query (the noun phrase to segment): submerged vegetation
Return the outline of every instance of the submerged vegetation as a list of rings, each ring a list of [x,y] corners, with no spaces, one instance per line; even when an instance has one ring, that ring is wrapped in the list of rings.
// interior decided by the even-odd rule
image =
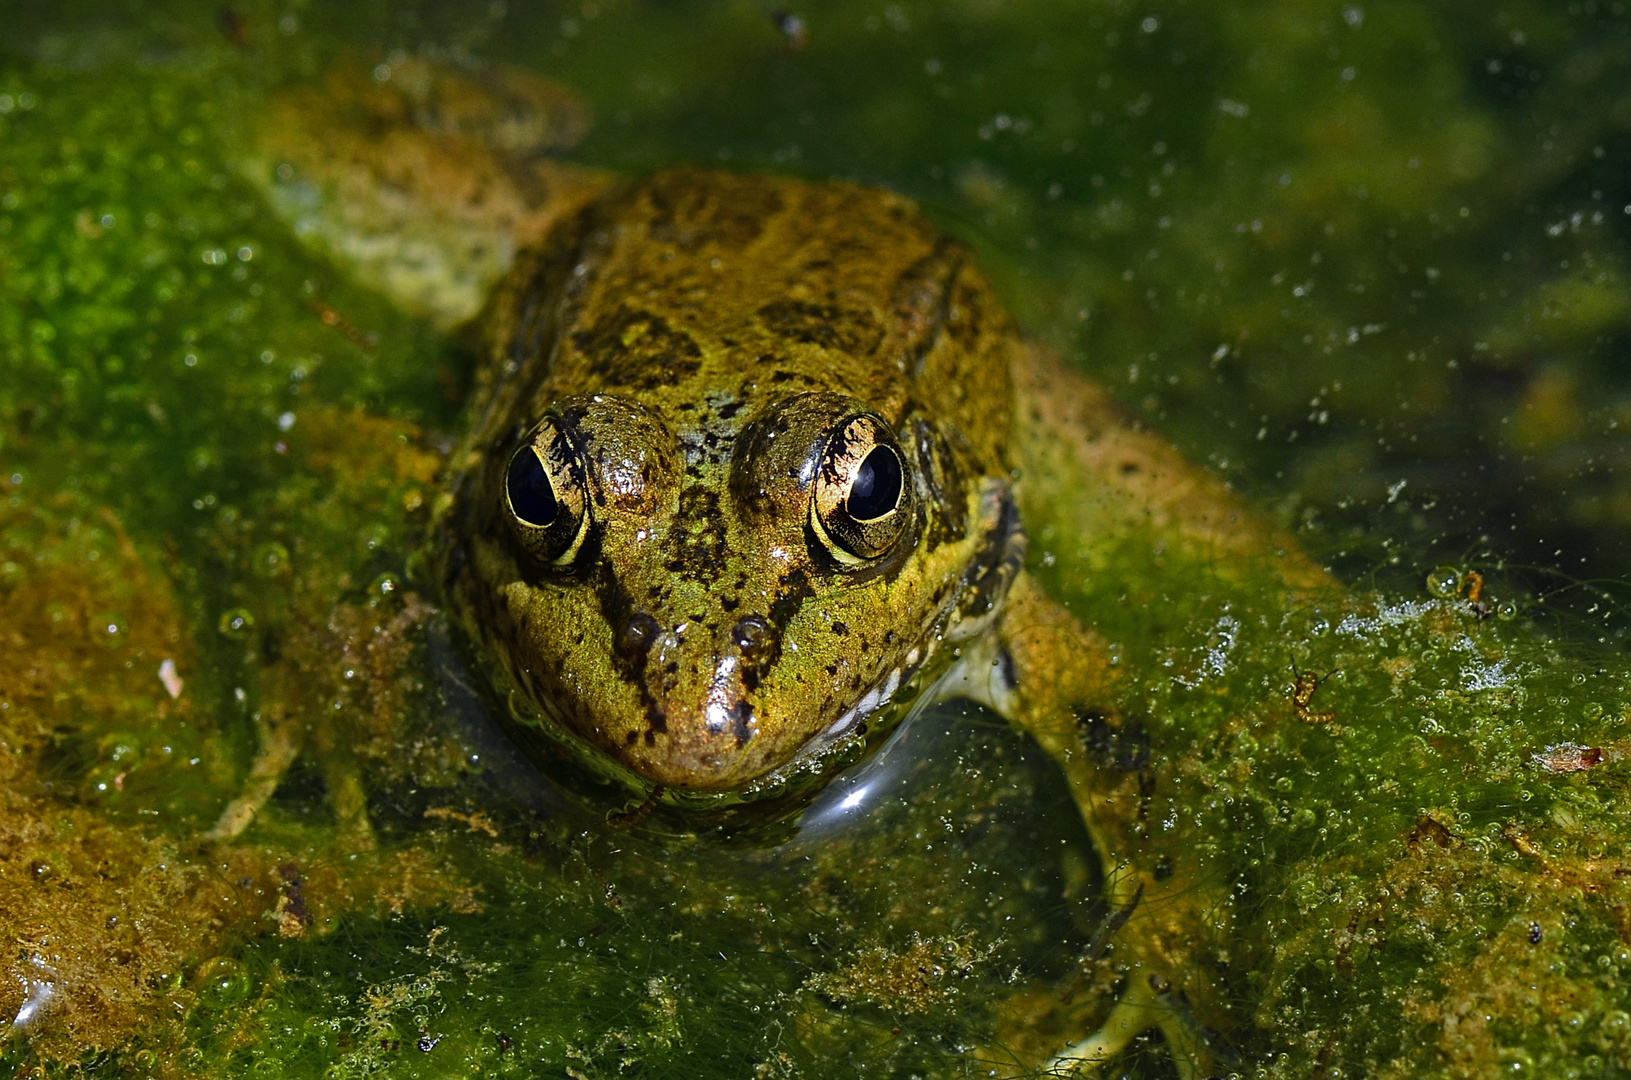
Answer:
[[[593,801],[549,786],[494,734],[410,562],[469,375],[461,344],[391,307],[280,225],[236,164],[244,119],[342,48],[511,63],[566,82],[600,117],[578,157],[627,171],[684,159],[854,177],[907,190],[978,248],[1023,322],[1110,386],[1132,410],[1238,485],[1349,587],[1293,593],[1278,583],[1284,552],[1199,551],[1164,526],[1104,531],[1089,491],[1026,508],[1035,571],[1117,652],[1123,724],[1086,729],[1083,749],[1126,774],[1129,797],[1147,798],[1145,852],[1201,850],[1210,862],[1210,936],[1188,961],[1231,1019],[1213,1049],[1244,1077],[1631,1074],[1631,703],[1615,583],[1626,574],[1627,268],[1631,19],[1616,3],[1014,3],[810,5],[796,34],[754,6],[601,2],[510,12],[501,4],[23,6],[0,49],[0,921],[4,1064],[114,1075],[961,1075],[971,1051],[1002,1075],[1024,1072],[1101,1019],[1119,977],[1093,857],[1059,780],[1037,750],[973,709],[930,712],[791,823],[724,828],[661,814],[619,831]],[[253,827],[228,840],[205,837],[248,781],[257,732],[273,729],[296,764]],[[1170,1075],[1159,1046],[1137,1045],[1120,1064],[1127,1075]]]

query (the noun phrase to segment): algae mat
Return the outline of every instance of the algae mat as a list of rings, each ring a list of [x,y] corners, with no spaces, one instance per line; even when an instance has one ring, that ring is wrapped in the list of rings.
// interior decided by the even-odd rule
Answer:
[[[1120,650],[1123,710],[1141,726],[1093,748],[1138,780],[1153,772],[1147,843],[1205,854],[1214,936],[1188,960],[1232,1016],[1214,1051],[1242,1076],[1631,1074],[1631,735],[1623,653],[1631,214],[1631,24],[1621,4],[815,3],[773,16],[753,3],[565,5],[17,5],[0,49],[0,904],[7,1066],[109,1075],[967,1075],[971,1049],[1013,1076],[1101,1018],[1119,977],[1087,845],[1040,753],[976,711],[933,712],[792,826],[712,833],[666,819],[621,832],[544,786],[494,733],[409,566],[470,369],[460,345],[388,305],[277,221],[235,164],[246,121],[341,50],[520,66],[572,86],[597,116],[574,160],[630,172],[686,160],[862,179],[906,190],[976,248],[1029,329],[1109,386],[1131,410],[1241,489],[1350,585],[1345,597],[1291,597],[1271,585],[1276,553],[1220,564],[1159,534],[1095,536],[1070,499],[1032,514],[1034,569]],[[230,845],[200,839],[244,781],[272,701],[328,717],[253,829]],[[354,761],[373,834],[348,832],[329,808],[334,753]],[[1159,1045],[1139,1044],[1106,1074],[1171,1075]]]

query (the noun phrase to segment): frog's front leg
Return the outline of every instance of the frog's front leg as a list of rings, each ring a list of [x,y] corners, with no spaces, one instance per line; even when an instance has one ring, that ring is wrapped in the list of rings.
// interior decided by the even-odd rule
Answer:
[[[1207,919],[1217,909],[1185,852],[1154,851],[1145,814],[1157,780],[1145,733],[1107,707],[1115,676],[1107,646],[1023,573],[1017,579],[995,630],[966,653],[948,691],[980,701],[1031,734],[1065,773],[1071,792],[1102,862],[1106,901],[1112,913],[1105,929],[1109,942],[1095,942],[1095,949],[1110,948],[1126,974],[1123,995],[1098,1031],[1059,1052],[1044,1068],[1054,1075],[1076,1075],[1111,1060],[1138,1034],[1153,1027],[1161,1029],[1180,1075],[1188,1079],[1208,1063],[1209,1055],[1195,1018],[1181,1003],[1190,998],[1202,1004],[1211,996],[1194,962],[1199,945],[1218,931]]]

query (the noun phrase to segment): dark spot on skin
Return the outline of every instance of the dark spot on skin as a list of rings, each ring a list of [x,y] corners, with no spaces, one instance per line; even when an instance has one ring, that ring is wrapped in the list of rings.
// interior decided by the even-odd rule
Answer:
[[[1123,462],[1120,467],[1120,472],[1124,475],[1130,475],[1140,471],[1140,466],[1134,462]]]
[[[966,348],[973,349],[983,331],[985,300],[979,289],[973,287],[963,278],[955,283],[946,318],[946,332]]]
[[[894,286],[892,303],[898,327],[904,331],[904,359],[914,379],[922,373],[924,359],[940,338],[948,317],[951,291],[950,284],[955,280],[966,257],[962,247],[954,241],[942,238],[936,243],[933,251],[916,262],[903,273]]]
[[[298,867],[292,863],[284,863],[278,867],[278,874],[285,884],[283,889],[284,897],[283,913],[295,919],[304,926],[313,922],[304,903],[303,886]]]
[[[718,492],[694,485],[681,490],[678,507],[673,520],[671,557],[666,569],[690,580],[705,581],[717,578],[724,562],[726,544],[725,525]]]
[[[740,701],[732,708],[732,729],[738,748],[744,746],[753,736],[755,732],[752,724],[754,715],[752,705],[745,701]]]
[[[882,340],[883,333],[872,314],[862,309],[842,309],[835,306],[785,299],[772,302],[759,309],[758,318],[767,329],[790,341],[815,345],[860,356],[872,355]]]
[[[739,608],[740,604],[740,600],[736,598],[725,598],[721,600],[721,607],[726,613],[733,612]]]
[[[571,334],[571,345],[588,360],[589,371],[609,387],[625,387],[644,392],[675,385],[696,374],[700,367],[701,350],[687,333],[673,329],[662,317],[623,307],[588,329]]]
[[[839,636],[844,636],[848,634],[849,630],[846,624],[840,621],[834,621],[831,626],[832,631]]]
[[[644,613],[636,613],[625,622],[618,632],[615,647],[619,658],[632,667],[640,667],[644,665],[648,653],[659,633],[658,625],[653,617]]]
[[[1078,732],[1086,749],[1093,755],[1100,765],[1124,773],[1140,771],[1149,765],[1151,757],[1151,740],[1145,728],[1135,723],[1111,718],[1095,710],[1088,710],[1077,715]]]
[[[674,244],[688,253],[710,242],[726,249],[746,247],[761,235],[766,221],[780,213],[785,206],[779,191],[751,179],[677,170],[657,176],[644,190],[649,204],[650,235],[656,241]]]
[[[734,401],[721,406],[716,410],[716,414],[720,419],[727,420],[734,418],[743,406],[743,402],[739,401]]]
[[[625,734],[624,743],[627,745],[633,746],[639,738],[639,733],[634,731],[630,731]],[[653,734],[649,732],[646,734]]]
[[[1006,595],[1009,586],[1022,568],[1026,546],[1016,507],[1005,493],[1003,514],[999,525],[985,535],[964,573],[964,594],[959,603],[959,615],[963,618],[978,618],[994,610]]]
[[[800,609],[804,601],[814,595],[815,591],[806,571],[801,568],[796,568],[781,579],[777,599],[770,605],[769,620],[779,635],[784,630],[787,624]]]
[[[646,717],[648,726],[647,735],[648,744],[654,744],[656,733],[667,733],[666,715],[654,701],[648,700],[646,704]],[[642,681],[642,693],[647,694],[644,684]]]

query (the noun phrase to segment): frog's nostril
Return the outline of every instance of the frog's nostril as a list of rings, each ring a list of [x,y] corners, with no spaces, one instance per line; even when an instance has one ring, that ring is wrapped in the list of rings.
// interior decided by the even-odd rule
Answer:
[[[749,655],[763,650],[769,642],[770,628],[765,619],[756,615],[749,615],[740,620],[733,629],[732,636],[734,642],[744,655]]]
[[[618,634],[615,647],[620,657],[629,663],[639,663],[644,660],[659,632],[659,628],[655,619],[645,613],[638,613],[630,617]]]

